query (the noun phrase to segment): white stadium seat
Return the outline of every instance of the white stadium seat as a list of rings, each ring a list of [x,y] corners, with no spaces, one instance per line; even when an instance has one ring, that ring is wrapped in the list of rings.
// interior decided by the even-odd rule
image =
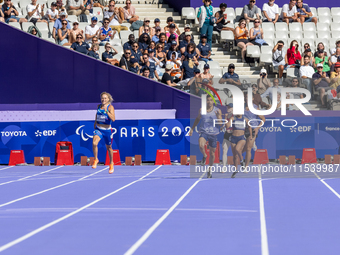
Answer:
[[[134,33],[130,31],[126,31],[122,30],[124,31],[120,31],[120,37],[123,41],[123,39],[127,39],[128,41],[128,37],[131,33],[132,34]]]
[[[261,54],[272,54],[272,51],[273,47],[264,45],[262,46],[261,47]]]
[[[312,31],[307,31],[305,32],[304,33],[304,38],[308,39],[312,39],[315,40],[316,38],[316,33]]]
[[[199,69],[202,73],[204,68],[205,62],[204,61],[200,61],[198,67],[197,65],[197,69]],[[210,66],[210,63],[209,64]]]
[[[89,24],[85,22],[79,22],[79,24],[78,28],[84,31],[84,36],[85,34],[85,30],[86,26],[90,25]]]
[[[328,31],[318,31],[318,38],[325,38],[329,40],[331,37],[330,36],[330,32]]]
[[[329,31],[329,24],[327,23],[317,23],[317,31]]]
[[[47,1],[45,0],[37,0],[37,4],[40,4],[42,6],[44,3],[45,7],[45,11],[47,8]]]
[[[219,78],[219,80],[222,76],[222,72],[221,68],[210,68],[210,74],[214,76],[214,78]],[[211,61],[209,61],[208,63],[209,65]]]
[[[276,37],[278,37],[288,39],[289,38],[288,33],[287,31],[276,31]]]
[[[314,7],[310,7],[310,9],[313,15],[313,17],[317,17],[318,16],[317,11],[318,10]]]
[[[268,45],[272,47],[274,47],[274,39],[272,39],[266,38],[265,40]],[[264,47],[263,45],[262,47]]]
[[[329,8],[327,7],[319,7],[318,9],[317,7],[318,17],[325,16],[331,16],[331,12]]]
[[[243,8],[238,7],[236,8],[235,8],[236,22],[240,22],[239,21],[241,17],[240,15],[241,15]]]
[[[265,40],[270,39],[274,40],[273,39],[275,38],[274,31],[264,31],[263,35]]]
[[[16,28],[21,30],[21,26],[19,22],[9,22],[8,25],[9,25]]]
[[[139,35],[139,30],[134,30],[133,33],[135,37],[135,39],[136,37],[138,41]],[[132,33],[131,31],[130,33]]]
[[[44,22],[38,22],[37,21],[36,26],[40,31],[49,31],[48,24]]]
[[[291,31],[290,33],[290,37],[291,39],[302,40],[303,37],[302,32],[298,31]]]
[[[270,31],[274,32],[275,30],[274,24],[270,22],[263,22],[262,24],[262,28],[264,32],[269,31]]]
[[[22,30],[26,32],[27,32],[28,28],[34,24],[30,22],[24,22],[20,25],[22,25]]]
[[[340,39],[340,38],[331,38],[329,41],[329,44],[331,49],[335,48],[336,44],[336,41],[339,39]]]
[[[47,0],[47,7],[50,8],[51,8],[52,1],[53,2],[57,2],[54,0]]]
[[[220,68],[220,65],[218,61],[209,61],[208,63],[210,67],[210,69],[216,68],[214,69],[219,68]]]
[[[67,19],[71,24],[72,26],[72,23],[76,21],[79,22],[78,19],[79,18],[75,15],[68,15]]]
[[[331,14],[333,17],[336,16],[340,16],[340,7],[332,7],[331,10]]]
[[[316,29],[315,23],[311,22],[307,22],[309,23],[303,23],[303,29],[304,33],[306,31],[314,31],[315,33]]]
[[[328,23],[328,24],[332,23],[332,19],[331,16],[321,16],[317,17],[319,18],[319,23]]]
[[[101,8],[99,7],[93,7],[93,15],[97,16],[102,15],[103,15],[103,12]]]
[[[318,43],[322,42],[327,50],[329,47],[329,40],[326,38],[317,38],[316,41],[316,47]]]
[[[48,30],[40,30],[41,34],[42,37],[40,38],[46,39],[50,37],[50,34]]]
[[[285,31],[288,32],[288,27],[286,23],[282,22],[278,22],[275,24],[275,28],[276,32],[281,32]]]
[[[232,31],[221,31],[220,38],[220,40],[221,42],[234,41],[234,35]]]
[[[300,23],[296,22],[292,23],[290,23],[289,26],[289,31],[295,31],[302,32],[302,28]]]
[[[52,43],[55,43],[55,40],[51,37],[49,38],[41,38]]]
[[[340,31],[332,31],[332,37],[330,38],[333,38],[340,39]]]
[[[261,54],[261,52],[259,46],[255,45],[251,46],[248,46],[246,52],[247,57],[254,58],[259,58]]]
[[[340,24],[336,23],[331,23],[331,27],[330,31],[333,31],[331,32],[336,31],[340,31]]]
[[[338,17],[333,18],[333,23],[339,24],[340,22],[340,16]]]
[[[25,8],[26,10],[26,6],[31,3],[31,0],[20,0],[20,6],[21,8]]]
[[[234,21],[236,17],[235,13],[234,8],[226,8],[226,12],[225,10],[224,14],[227,14],[227,20],[231,22],[232,23],[234,23]]]
[[[117,39],[115,38],[111,40],[110,39],[110,44],[114,46],[121,46],[122,44],[121,43],[121,39]]]
[[[260,61],[259,64],[260,66],[271,65],[272,63],[272,54],[264,53],[262,53],[260,57]],[[263,45],[262,48],[264,47]]]
[[[287,77],[298,77],[299,75],[299,69],[297,68],[288,68],[287,71]]]
[[[195,9],[191,7],[183,7],[182,10],[182,19],[184,19],[195,20],[196,18],[196,16]]]
[[[123,47],[119,45],[113,47],[118,51],[118,54],[123,54]]]

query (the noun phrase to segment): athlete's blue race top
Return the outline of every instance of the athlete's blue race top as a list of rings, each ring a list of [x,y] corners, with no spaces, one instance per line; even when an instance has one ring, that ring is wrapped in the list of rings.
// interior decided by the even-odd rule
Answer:
[[[106,112],[107,110],[107,113],[110,105],[110,103],[107,107],[106,111],[102,109],[100,109],[102,105],[99,105],[97,111],[97,115],[96,119],[98,124],[111,125],[112,120],[111,120]]]
[[[245,130],[245,118],[243,114],[241,118],[237,118],[234,114],[233,118],[234,116],[233,126],[233,130]]]

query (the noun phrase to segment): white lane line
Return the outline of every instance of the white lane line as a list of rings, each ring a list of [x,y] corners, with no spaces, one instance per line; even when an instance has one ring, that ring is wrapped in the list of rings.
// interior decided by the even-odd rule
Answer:
[[[155,171],[161,167],[161,165],[159,166],[140,178],[108,194],[103,196],[96,200],[76,210],[47,224],[39,228],[32,231],[27,234],[8,243],[0,247],[0,252],[1,252],[25,240],[33,236],[50,227],[78,213],[95,204],[116,193],[138,182]]]
[[[139,240],[130,247],[130,249],[125,252],[124,255],[130,255],[134,253],[148,238],[156,229],[171,213],[181,202],[190,192],[201,180],[205,174],[204,172],[199,179],[179,198],[170,208],[167,212],[166,212],[149,228],[142,236]]]
[[[269,255],[268,239],[267,234],[266,221],[265,214],[265,210],[263,192],[262,182],[261,169],[262,165],[260,165],[259,168],[260,168],[259,173],[259,201],[260,213],[260,217],[261,237],[261,254],[264,255]]]
[[[316,177],[329,189],[331,190],[334,195],[336,195],[340,200],[340,196],[339,193],[336,192],[330,185],[325,182],[325,179],[321,179],[318,174],[315,173],[311,167],[311,165],[308,165],[308,168],[309,166],[311,172],[313,172]],[[331,179],[330,177],[329,179]]]
[[[0,186],[11,183],[24,180],[29,178],[32,177],[36,176],[52,171],[62,167],[64,166],[58,166],[58,167],[50,169],[50,170],[45,171],[29,176],[15,180],[10,181],[2,183],[0,183]]]
[[[78,179],[59,185],[43,190],[39,192],[34,193],[20,198],[7,202],[3,204],[0,204],[0,208],[19,201],[35,196],[52,190],[68,185],[85,179],[92,176],[109,168],[110,167],[107,167],[103,169],[95,172],[91,174]]]
[[[13,166],[10,166],[0,169],[0,171],[10,168],[15,167]]]

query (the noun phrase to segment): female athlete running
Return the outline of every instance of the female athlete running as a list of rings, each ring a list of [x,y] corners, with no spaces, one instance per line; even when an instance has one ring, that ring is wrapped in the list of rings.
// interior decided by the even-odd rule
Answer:
[[[109,173],[111,174],[114,172],[113,155],[113,151],[111,145],[111,122],[115,120],[115,116],[114,107],[110,104],[113,100],[111,94],[106,92],[102,92],[100,96],[101,98],[101,103],[102,104],[98,105],[94,126],[93,147],[94,158],[94,163],[92,167],[94,169],[96,168],[99,161],[98,158],[98,145],[99,141],[103,138],[105,142],[109,155],[110,161]]]

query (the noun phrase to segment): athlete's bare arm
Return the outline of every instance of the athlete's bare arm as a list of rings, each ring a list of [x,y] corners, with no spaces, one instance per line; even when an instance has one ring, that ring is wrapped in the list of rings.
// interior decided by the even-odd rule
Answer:
[[[193,133],[193,131],[198,124],[201,118],[201,110],[200,108],[199,113],[194,122],[193,126],[190,130],[189,135],[190,137]]]
[[[115,121],[115,114],[114,107],[111,105],[110,105],[108,110],[107,113],[109,117],[112,121]]]

